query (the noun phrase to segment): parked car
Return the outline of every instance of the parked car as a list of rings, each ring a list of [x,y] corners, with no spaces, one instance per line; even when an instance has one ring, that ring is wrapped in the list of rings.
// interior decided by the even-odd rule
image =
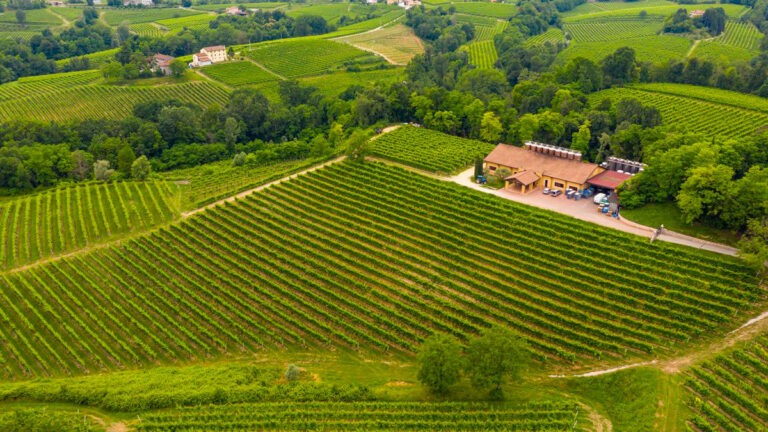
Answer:
[[[543,194],[547,195],[550,194],[551,190],[547,187],[546,186],[543,190]]]
[[[594,204],[600,204],[605,197],[606,199],[606,194],[604,193],[599,193],[595,195],[593,200]]]
[[[551,191],[551,196],[553,197],[557,197],[563,193],[562,190],[559,189]]]

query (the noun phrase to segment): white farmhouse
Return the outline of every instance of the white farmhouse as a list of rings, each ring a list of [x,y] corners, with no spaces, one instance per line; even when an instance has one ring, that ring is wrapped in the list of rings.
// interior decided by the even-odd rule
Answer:
[[[199,53],[193,54],[193,60],[189,65],[192,67],[201,67],[210,65],[216,63],[227,61],[226,47],[222,45],[206,47],[201,49]]]

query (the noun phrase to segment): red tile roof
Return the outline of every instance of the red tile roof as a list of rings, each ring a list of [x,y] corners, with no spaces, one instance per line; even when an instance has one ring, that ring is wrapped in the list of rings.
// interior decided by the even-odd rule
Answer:
[[[505,144],[498,144],[494,150],[483,160],[487,162],[518,169],[529,170],[550,177],[584,185],[587,180],[598,167],[596,164],[579,161],[536,152],[519,147]]]
[[[207,54],[203,53],[198,53],[196,54],[198,62],[206,62],[210,61],[210,59]]]
[[[526,186],[539,180],[541,177],[534,172],[529,170],[524,170],[526,171],[521,171],[506,178],[503,180],[516,180],[520,183]]]
[[[594,186],[609,189],[615,189],[622,183],[631,177],[633,177],[629,174],[623,173],[619,173],[616,171],[612,171],[608,170],[596,175],[588,180],[588,183]]]
[[[211,51],[218,51],[225,50],[225,46],[223,45],[219,45],[215,46],[211,46],[202,48],[201,51],[205,50],[206,51],[210,52]]]

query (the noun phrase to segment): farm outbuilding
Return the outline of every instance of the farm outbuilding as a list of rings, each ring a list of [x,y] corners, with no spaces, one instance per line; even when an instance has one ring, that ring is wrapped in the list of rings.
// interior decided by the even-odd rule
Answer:
[[[570,190],[580,190],[588,187],[587,180],[605,170],[596,164],[581,161],[581,153],[564,148],[531,142],[527,142],[524,147],[519,147],[500,143],[484,160],[486,168],[491,176],[503,169],[509,170],[510,174],[504,178],[505,188],[526,193],[540,187],[565,191]]]

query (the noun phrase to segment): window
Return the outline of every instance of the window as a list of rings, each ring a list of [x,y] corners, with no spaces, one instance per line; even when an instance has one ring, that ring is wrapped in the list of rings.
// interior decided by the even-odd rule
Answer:
[[[564,186],[564,184],[560,182],[555,181],[554,183],[554,187],[559,188],[563,188]]]
[[[497,167],[495,166],[489,166],[489,171],[493,172],[494,171],[495,171]]]
[[[547,189],[549,186],[549,180],[547,179],[545,179],[544,184],[544,185]]]

